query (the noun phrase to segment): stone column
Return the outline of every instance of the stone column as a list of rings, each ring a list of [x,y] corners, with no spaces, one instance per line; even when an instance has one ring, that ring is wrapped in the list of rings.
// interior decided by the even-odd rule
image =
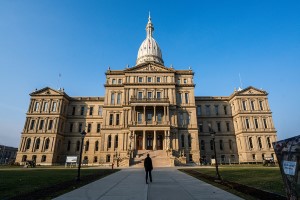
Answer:
[[[166,121],[166,106],[164,106],[164,122],[167,122]],[[166,123],[164,123],[164,124],[165,124]]]
[[[167,106],[167,122],[171,121],[170,120],[169,113],[169,106]]]
[[[157,146],[156,141],[157,139],[156,130],[154,130],[154,134],[153,143],[153,149],[156,150],[157,150],[157,147],[156,144]]]
[[[156,119],[156,106],[154,106],[154,123],[155,125],[157,120]]]
[[[143,131],[143,150],[147,149],[146,148],[146,133],[144,129]]]
[[[134,144],[133,149],[134,151],[136,148],[136,143],[137,137],[135,133],[135,131],[133,131],[134,141],[134,142],[133,146]]]
[[[146,106],[143,106],[144,113],[143,114],[143,124],[146,124]]]

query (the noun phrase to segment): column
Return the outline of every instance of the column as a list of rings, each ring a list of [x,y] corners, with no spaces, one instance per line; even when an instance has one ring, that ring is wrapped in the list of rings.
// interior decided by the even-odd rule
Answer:
[[[167,106],[167,122],[171,121],[170,120],[169,113],[169,106]]]
[[[144,129],[143,131],[143,150],[147,149],[146,148],[146,133]]]
[[[154,134],[153,143],[153,149],[156,150],[157,149],[156,142],[157,138],[156,134],[156,130],[154,130]]]
[[[133,137],[134,135],[133,140],[134,140],[133,143],[133,148],[131,149],[135,150],[136,148],[136,141],[137,137],[136,136],[135,131],[133,131]]]
[[[156,106],[154,106],[154,124],[156,124]]]
[[[166,121],[166,107],[164,105],[164,122],[167,122]],[[164,124],[165,124],[166,123],[164,123]]]
[[[143,106],[144,113],[143,114],[143,124],[146,124],[146,106]]]

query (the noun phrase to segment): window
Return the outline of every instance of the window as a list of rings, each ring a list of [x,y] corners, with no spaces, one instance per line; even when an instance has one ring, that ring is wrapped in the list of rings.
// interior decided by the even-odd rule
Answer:
[[[184,84],[188,83],[187,82],[187,79],[184,79]]]
[[[91,131],[91,123],[88,123],[87,132],[90,133]]]
[[[44,120],[40,120],[39,130],[42,130],[44,126]]]
[[[177,95],[178,103],[181,104],[182,102],[181,93],[177,93]]]
[[[246,128],[249,129],[250,128],[249,119],[246,119]]]
[[[188,147],[191,148],[191,135],[188,135]]]
[[[252,154],[252,159],[255,160],[256,160],[256,155],[254,154]]]
[[[232,150],[232,144],[233,146],[232,141],[232,140],[229,140],[229,149]]]
[[[208,125],[208,128],[209,132],[212,132],[212,127],[211,123],[206,124]]]
[[[258,144],[260,149],[262,149],[262,144],[261,137],[259,137],[258,140]]]
[[[120,114],[116,114],[116,125],[119,125],[120,119]]]
[[[201,122],[199,125],[199,131],[202,132],[203,132],[203,124]]]
[[[218,122],[217,123],[218,132],[221,132],[221,124],[222,123]]]
[[[246,101],[242,101],[243,110],[247,110],[246,107]]]
[[[50,139],[48,137],[45,142],[45,150],[48,150],[49,149]]]
[[[77,141],[76,144],[76,151],[79,151],[80,149],[80,141]]]
[[[161,92],[157,92],[157,99],[161,99]]]
[[[22,162],[28,161],[27,160],[27,155],[23,155],[22,158]]]
[[[45,102],[44,105],[43,110],[45,113],[48,109],[48,102]]]
[[[78,132],[80,132],[81,134],[82,130],[82,123],[79,123]]]
[[[148,92],[147,94],[149,95],[147,96],[149,100],[150,99],[152,98],[152,92]]]
[[[112,84],[116,84],[116,79],[112,79]]]
[[[142,122],[142,113],[138,113],[138,124],[141,124]]]
[[[69,139],[67,146],[67,151],[70,151],[71,143],[71,141]]]
[[[46,162],[46,155],[43,155],[41,159],[41,162]]]
[[[267,142],[268,148],[271,148],[271,144],[270,139],[271,138],[267,137]]]
[[[162,121],[162,113],[159,112],[157,115],[158,122],[161,123]]]
[[[177,82],[177,84],[180,84],[180,79],[178,79]]]
[[[118,79],[118,84],[122,84],[122,79]]]
[[[30,129],[31,130],[33,130],[34,129],[35,121],[35,120],[31,120]]]
[[[31,139],[29,137],[27,140],[26,146],[26,150],[28,150],[30,147],[31,143]]]
[[[94,156],[94,158],[93,162],[96,163],[97,163],[97,156]]]
[[[40,140],[39,137],[36,141],[35,146],[35,150],[38,150],[40,146]]]
[[[219,141],[220,149],[221,150],[223,150],[224,149],[223,144],[223,140],[221,140]]]
[[[148,83],[152,82],[152,78],[150,77],[148,77],[147,80],[147,82],[150,82]]]
[[[101,106],[99,106],[98,109],[98,115],[101,116],[102,116],[103,111],[103,107]]]
[[[70,127],[69,131],[72,132],[73,132],[73,123],[70,123]]]
[[[113,92],[111,95],[111,104],[114,104],[115,100],[115,94]]]
[[[189,102],[189,97],[188,93],[185,93],[185,103],[188,104]]]
[[[115,143],[114,148],[118,148],[118,135],[116,135],[115,138]]]
[[[200,116],[201,114],[201,105],[197,106],[197,115]]]
[[[254,148],[253,147],[252,137],[250,137],[249,140],[249,144],[250,150]]]
[[[97,140],[95,143],[95,151],[98,151],[99,149],[99,142]]]
[[[122,103],[120,102],[121,100],[121,93],[118,93],[117,96],[117,103],[118,105]]]
[[[251,109],[254,110],[255,110],[254,101],[251,101]]]
[[[189,125],[190,123],[190,117],[189,113],[186,113],[185,117],[186,115],[186,124]]]
[[[147,120],[148,122],[152,122],[152,113],[148,113],[147,116]]]
[[[53,126],[53,120],[49,120],[48,129],[49,130],[51,130]]]
[[[184,121],[183,123],[183,114],[181,113],[179,113],[179,124],[183,125]]]
[[[90,117],[92,114],[93,116],[94,107],[90,107],[89,112]]]
[[[139,83],[142,83],[143,82],[143,78],[141,77],[139,77],[138,80]]]
[[[263,110],[263,101],[259,101],[260,109],[261,110]]]
[[[76,107],[74,105],[72,108],[72,115],[75,115]]]
[[[108,148],[111,148],[111,135],[109,135],[108,138]]]
[[[267,128],[267,123],[266,119],[263,119],[264,127],[265,128]]]
[[[106,162],[110,162],[110,155],[106,155]]]
[[[143,97],[143,92],[138,92],[138,99],[142,99]]]
[[[184,135],[181,135],[181,147],[183,148],[185,146],[184,143]]]
[[[214,144],[213,140],[210,140],[210,149],[213,150],[214,150]]]
[[[224,114],[227,115],[227,106],[225,105],[223,106],[224,112]]]
[[[229,122],[226,122],[226,129],[228,133],[230,130],[230,126]]]
[[[202,139],[200,145],[201,143],[201,150],[203,150],[204,152],[205,148],[205,141],[203,140]]]
[[[223,162],[224,164],[225,160],[225,155],[221,155],[221,162]]]
[[[109,125],[113,125],[113,114],[110,114],[109,123]]]
[[[56,112],[57,102],[53,102],[52,108],[52,112],[55,112],[55,110]]]
[[[254,119],[255,125],[256,130],[258,127],[258,119]]]
[[[209,116],[210,114],[210,105],[207,105],[205,106],[206,110],[206,115]]]
[[[263,152],[262,156],[262,160],[266,159],[265,158],[265,154]]]
[[[85,151],[89,151],[89,141],[86,141],[85,147]],[[86,159],[85,158],[85,160],[86,160]]]
[[[157,83],[160,83],[161,82],[161,78],[159,77],[157,77]]]
[[[101,126],[99,122],[97,125],[97,133],[99,133],[101,129]]]
[[[231,162],[235,162],[235,155],[232,155],[230,156]]]
[[[80,115],[84,115],[84,106],[81,106],[81,110]]]
[[[35,112],[38,111],[39,107],[39,102],[35,102],[34,110]]]
[[[213,106],[215,107],[215,114],[218,115],[219,115],[219,106],[217,105]]]

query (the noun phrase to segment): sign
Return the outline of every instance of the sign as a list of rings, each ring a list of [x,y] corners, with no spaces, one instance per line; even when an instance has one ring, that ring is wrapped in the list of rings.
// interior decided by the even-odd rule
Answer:
[[[77,163],[77,156],[67,156],[66,161],[66,163]]]
[[[297,163],[292,161],[288,161],[284,160],[283,163],[283,165],[284,173],[288,175],[292,175],[294,176],[295,174]]]

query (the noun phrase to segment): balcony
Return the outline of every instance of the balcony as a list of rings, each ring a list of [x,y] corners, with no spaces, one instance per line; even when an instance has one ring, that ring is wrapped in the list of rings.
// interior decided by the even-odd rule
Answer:
[[[134,98],[130,98],[130,103],[170,103],[169,98],[140,98],[132,97]]]

